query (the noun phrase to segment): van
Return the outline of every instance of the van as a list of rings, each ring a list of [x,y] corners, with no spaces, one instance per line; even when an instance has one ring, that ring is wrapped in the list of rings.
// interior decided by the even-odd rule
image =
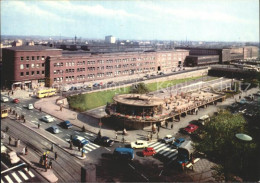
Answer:
[[[202,125],[206,125],[204,124],[210,121],[210,117],[208,115],[204,115],[202,116],[198,119],[198,123]]]
[[[133,160],[134,158],[134,150],[131,148],[125,148],[119,147],[115,149],[113,153],[114,158],[117,159],[122,159]]]

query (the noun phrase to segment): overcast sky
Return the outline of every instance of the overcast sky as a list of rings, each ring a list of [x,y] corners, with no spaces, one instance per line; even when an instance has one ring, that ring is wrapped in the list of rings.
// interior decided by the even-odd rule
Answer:
[[[259,41],[259,0],[158,0],[150,1],[146,0],[104,1],[60,1],[56,0],[50,1],[37,1],[35,0],[27,1],[1,0],[1,35],[22,35],[65,36],[91,38],[103,38],[107,35],[112,35],[119,39],[164,40],[187,40],[192,40],[215,41]]]

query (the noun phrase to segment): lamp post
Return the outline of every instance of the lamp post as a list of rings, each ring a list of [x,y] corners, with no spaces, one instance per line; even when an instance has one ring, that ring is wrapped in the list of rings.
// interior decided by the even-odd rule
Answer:
[[[236,137],[237,138],[241,141],[245,143],[248,142],[252,141],[252,137],[246,134],[240,133],[239,133],[235,135]],[[245,167],[242,166],[246,163],[242,162],[245,161],[245,157],[244,159],[241,155],[241,166],[242,172],[244,168],[246,171],[245,172],[245,178],[247,178],[247,172],[246,168],[247,168],[245,164]],[[243,152],[241,153],[246,154],[245,151],[245,147],[243,143]],[[243,155],[244,157],[247,155]]]

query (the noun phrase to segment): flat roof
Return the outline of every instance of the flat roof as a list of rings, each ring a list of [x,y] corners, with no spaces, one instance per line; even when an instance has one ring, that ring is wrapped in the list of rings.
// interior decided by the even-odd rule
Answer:
[[[124,94],[122,95],[118,95],[113,98],[113,100],[119,103],[132,106],[144,106],[148,107],[157,106],[164,104],[164,103],[163,99],[154,96],[150,96],[138,94]]]
[[[12,50],[17,51],[37,51],[52,50],[63,50],[61,49],[54,48],[47,46],[43,46],[39,45],[41,46],[20,46],[5,48],[4,49]]]

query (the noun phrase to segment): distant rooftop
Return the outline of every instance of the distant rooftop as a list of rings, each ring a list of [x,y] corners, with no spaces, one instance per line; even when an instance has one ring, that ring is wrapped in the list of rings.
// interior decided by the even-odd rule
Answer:
[[[35,51],[50,50],[60,50],[62,49],[58,49],[46,46],[18,46],[16,47],[15,47],[5,48],[9,50],[20,51]]]

